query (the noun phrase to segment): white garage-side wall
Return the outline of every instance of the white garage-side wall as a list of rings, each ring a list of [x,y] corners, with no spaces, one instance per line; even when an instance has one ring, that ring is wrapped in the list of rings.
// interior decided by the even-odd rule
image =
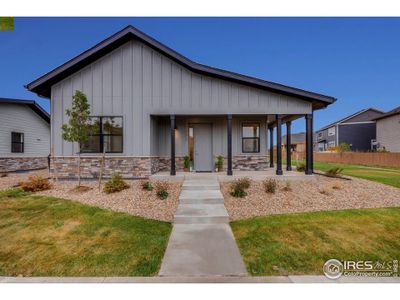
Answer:
[[[25,104],[16,104],[0,103],[0,157],[47,157],[50,152],[50,125]],[[24,133],[24,153],[11,153],[11,132],[17,132]]]
[[[385,147],[386,150],[392,152],[400,152],[400,113],[383,119],[377,120],[376,128],[377,130],[377,140],[380,146],[381,147]]]

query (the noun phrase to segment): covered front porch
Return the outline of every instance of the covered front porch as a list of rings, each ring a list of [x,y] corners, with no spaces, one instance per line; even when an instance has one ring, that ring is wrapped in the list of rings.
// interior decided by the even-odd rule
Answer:
[[[309,175],[313,173],[312,141],[313,137],[313,113],[309,114],[296,114],[242,115],[238,114],[216,115],[151,115],[152,130],[151,145],[152,156],[158,157],[159,165],[153,169],[154,176],[182,176],[189,176],[193,173],[215,173],[219,176],[248,176],[262,177],[274,175],[282,176],[297,177],[305,173],[293,172],[290,147],[291,143],[291,125],[294,120],[304,118],[306,130],[306,163],[305,174]],[[216,163],[218,157],[223,157],[223,172],[217,172]],[[285,125],[287,139],[284,144],[282,140],[282,130]],[[286,149],[286,165],[283,166],[283,143]],[[252,173],[246,175],[246,171]]]

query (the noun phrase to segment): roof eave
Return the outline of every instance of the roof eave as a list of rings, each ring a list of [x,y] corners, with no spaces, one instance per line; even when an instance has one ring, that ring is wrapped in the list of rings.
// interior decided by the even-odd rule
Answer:
[[[63,64],[26,85],[24,87],[42,97],[51,98],[51,86],[57,82],[79,70],[116,48],[133,38],[138,38],[148,46],[162,53],[171,59],[184,66],[193,72],[220,78],[263,89],[300,98],[308,101],[315,102],[313,109],[321,109],[335,102],[336,98],[295,88],[232,72],[211,67],[197,63],[187,58],[130,25]]]

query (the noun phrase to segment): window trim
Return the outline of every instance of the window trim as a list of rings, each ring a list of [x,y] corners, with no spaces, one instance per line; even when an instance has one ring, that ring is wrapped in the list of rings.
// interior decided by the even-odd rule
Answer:
[[[124,120],[123,116],[117,115],[113,116],[107,115],[101,115],[103,116],[97,115],[92,115],[94,116],[90,116],[90,118],[99,118],[100,120],[100,133],[96,134],[89,134],[89,136],[99,136],[99,144],[100,142],[99,152],[93,151],[82,151],[82,149],[80,149],[80,153],[84,154],[103,153],[104,148],[104,136],[121,136],[122,140],[121,151],[108,151],[104,152],[105,153],[113,154],[120,153],[124,153]],[[103,131],[103,118],[121,118],[122,120],[122,134],[104,134]]]
[[[327,130],[327,134],[328,136],[332,136],[336,135],[336,126],[331,126],[333,127],[329,127]]]
[[[242,153],[260,153],[260,145],[261,127],[261,123],[258,121],[243,121],[245,122],[241,122],[241,131],[242,149]],[[258,137],[243,137],[243,126],[247,124],[257,124],[258,126]],[[244,140],[248,140],[246,139],[256,139],[258,140],[257,149],[256,151],[244,151]]]
[[[24,141],[25,141],[24,137],[24,133],[23,132],[19,132],[13,131],[11,133],[11,153],[24,153]],[[13,141],[13,134],[20,134],[22,137],[22,142],[17,142]],[[13,151],[13,145],[15,144],[22,145],[22,150],[20,151]]]

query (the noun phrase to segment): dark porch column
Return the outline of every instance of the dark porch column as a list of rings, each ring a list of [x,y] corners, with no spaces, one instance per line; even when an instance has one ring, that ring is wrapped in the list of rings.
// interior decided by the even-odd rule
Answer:
[[[287,171],[291,171],[292,170],[291,159],[291,121],[287,121],[289,122],[286,122],[286,137],[287,135],[286,144],[286,150],[287,158],[286,156],[287,164],[286,169]]]
[[[313,173],[313,123],[313,114],[307,114],[305,118],[306,118],[306,167],[305,174],[310,175]]]
[[[277,131],[277,164],[276,173],[277,175],[281,175],[283,174],[282,169],[282,135],[281,137],[282,129],[282,116],[280,115],[276,115]]]
[[[273,133],[274,129],[272,125],[271,127],[268,128],[270,133],[270,167],[272,168],[274,167],[273,152],[273,143],[274,145],[273,137]]]
[[[170,115],[170,123],[171,145],[171,160],[170,175],[176,175],[175,156],[175,132],[176,124],[175,115]]]
[[[229,114],[227,116],[227,175],[233,175],[232,168],[232,116],[233,115]]]

